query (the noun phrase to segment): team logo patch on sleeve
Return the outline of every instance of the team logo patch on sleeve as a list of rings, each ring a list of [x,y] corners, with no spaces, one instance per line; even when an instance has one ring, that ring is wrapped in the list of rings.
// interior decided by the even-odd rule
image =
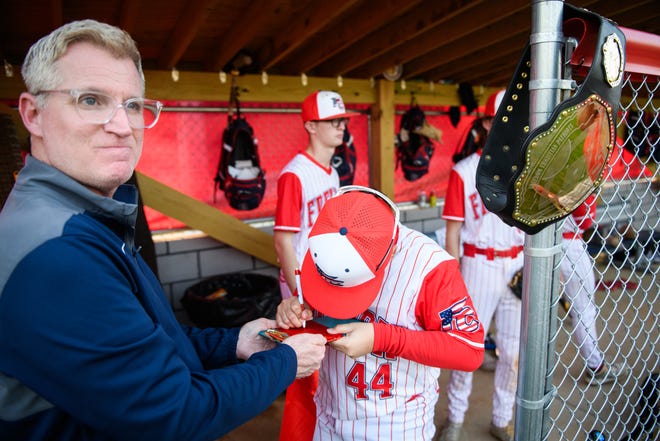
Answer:
[[[462,300],[458,301],[448,308],[440,312],[439,316],[441,320],[442,330],[446,332],[451,331],[475,332],[479,330],[481,325],[473,308],[468,304],[466,296]]]

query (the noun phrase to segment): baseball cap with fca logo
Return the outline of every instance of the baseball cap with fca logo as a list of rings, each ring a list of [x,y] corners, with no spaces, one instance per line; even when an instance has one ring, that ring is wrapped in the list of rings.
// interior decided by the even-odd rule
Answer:
[[[320,121],[351,117],[359,114],[352,112],[347,112],[342,98],[338,93],[330,91],[316,91],[308,96],[303,102],[302,107],[302,116],[303,122],[312,121]]]

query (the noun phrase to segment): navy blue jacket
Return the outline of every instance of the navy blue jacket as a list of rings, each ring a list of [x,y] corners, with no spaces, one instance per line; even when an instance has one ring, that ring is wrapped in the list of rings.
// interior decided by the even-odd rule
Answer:
[[[131,186],[121,186],[113,198],[99,196],[55,169],[29,156],[0,215],[0,317],[0,440],[214,440],[263,411],[295,379],[296,353],[287,345],[255,354],[243,363],[236,359],[237,330],[184,328],[177,321],[156,277],[137,252],[133,243],[137,190]]]

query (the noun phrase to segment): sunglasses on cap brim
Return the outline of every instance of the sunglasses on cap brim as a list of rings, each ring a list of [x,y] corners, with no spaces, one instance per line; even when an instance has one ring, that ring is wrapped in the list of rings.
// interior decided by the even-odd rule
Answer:
[[[571,82],[562,80],[538,80],[530,85],[531,45],[527,45],[496,114],[477,168],[477,188],[485,206],[508,224],[519,228],[529,234],[533,234],[569,215],[602,183],[615,142],[616,114],[620,102],[625,53],[625,35],[610,21],[589,11],[564,4],[564,36],[578,41],[573,55],[584,57],[585,51],[593,53],[591,65],[582,83],[571,97],[560,102],[553,110],[548,121],[530,132],[529,128],[530,88],[560,88]]]

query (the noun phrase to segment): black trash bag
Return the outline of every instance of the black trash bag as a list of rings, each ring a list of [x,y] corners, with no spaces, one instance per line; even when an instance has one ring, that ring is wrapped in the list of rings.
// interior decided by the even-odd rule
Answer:
[[[213,327],[236,327],[258,318],[263,317],[274,319],[277,307],[281,300],[279,282],[276,278],[260,274],[244,273],[233,273],[224,275],[213,276],[187,288],[181,302],[193,323],[200,328]]]

